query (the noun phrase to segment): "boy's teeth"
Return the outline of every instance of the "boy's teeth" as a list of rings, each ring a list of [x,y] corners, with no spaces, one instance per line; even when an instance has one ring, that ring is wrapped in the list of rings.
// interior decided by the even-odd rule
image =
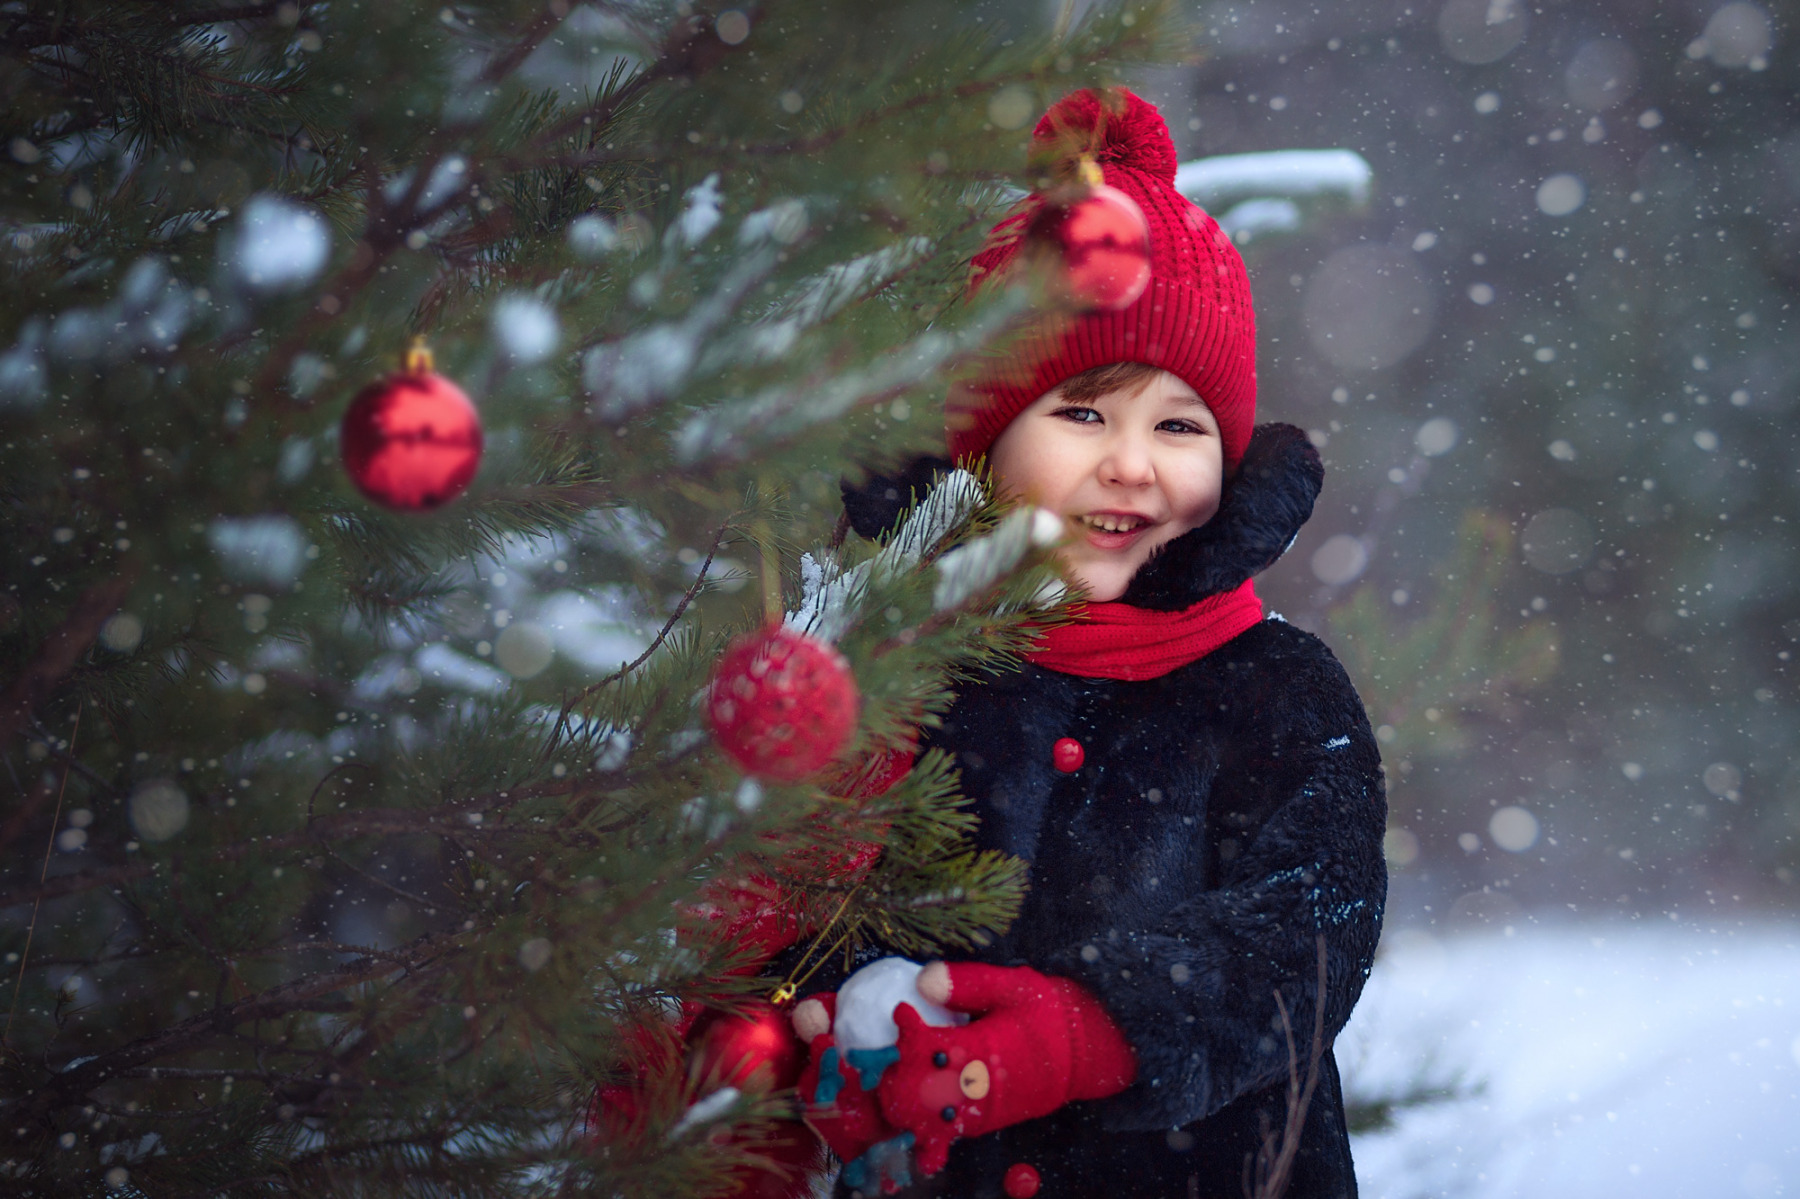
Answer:
[[[1138,517],[1118,517],[1107,515],[1089,515],[1082,518],[1085,524],[1102,531],[1113,532],[1129,531],[1138,527],[1144,522]]]

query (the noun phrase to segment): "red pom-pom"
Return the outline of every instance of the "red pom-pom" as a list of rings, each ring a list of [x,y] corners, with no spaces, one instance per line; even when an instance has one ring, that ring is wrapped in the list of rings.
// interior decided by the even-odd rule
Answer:
[[[746,773],[782,782],[796,782],[815,773],[834,761],[855,728],[860,701],[854,677],[843,657],[832,646],[781,625],[734,640],[716,666],[709,694],[708,712],[718,743]]]
[[[1087,308],[1118,310],[1129,306],[1141,296],[1152,276],[1149,226],[1139,205],[1123,192],[1104,184],[1087,188],[1068,203],[1046,202],[1033,216],[1025,232],[1029,243],[1050,248],[1060,257],[1061,281],[1070,299]]]
[[[1041,1185],[1041,1180],[1038,1170],[1026,1163],[1014,1163],[1003,1175],[1003,1191],[1011,1199],[1030,1199],[1038,1193]]]
[[[1073,738],[1065,737],[1057,740],[1052,747],[1053,764],[1060,772],[1071,773],[1080,769],[1085,760],[1084,748],[1079,741]]]
[[[1086,89],[1070,94],[1049,109],[1034,130],[1034,155],[1054,158],[1088,156],[1102,167],[1144,171],[1172,186],[1178,166],[1177,153],[1166,123],[1155,106],[1125,89],[1110,89],[1103,95]]]
[[[428,355],[414,352],[406,368],[361,390],[343,417],[340,433],[343,462],[353,483],[368,498],[387,507],[405,511],[421,511],[438,507],[459,495],[473,478],[481,459],[483,436],[479,416],[463,390],[430,368]]]

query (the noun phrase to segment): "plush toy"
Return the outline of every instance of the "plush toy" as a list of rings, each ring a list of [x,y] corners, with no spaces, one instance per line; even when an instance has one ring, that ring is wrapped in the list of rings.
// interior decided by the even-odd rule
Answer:
[[[915,985],[927,1003],[977,1017],[963,1026],[947,1026],[926,1021],[909,1001],[896,1008],[897,1056],[878,1086],[881,1113],[892,1127],[913,1134],[918,1168],[928,1176],[943,1170],[951,1142],[960,1137],[980,1135],[1052,1112],[1070,1101],[1103,1098],[1123,1090],[1135,1077],[1136,1061],[1129,1044],[1095,998],[1077,983],[1024,967],[998,967],[978,963],[940,964],[925,967]]]
[[[810,998],[797,1006],[792,1017],[795,1030],[810,1047],[810,1059],[798,1083],[806,1121],[845,1163],[844,1182],[857,1190],[891,1193],[910,1183],[909,1158],[916,1135],[885,1120],[876,1093],[883,1074],[899,1059],[897,1010],[930,1025],[951,1026],[966,1019],[923,996],[916,985],[923,967],[904,958],[888,957],[863,967],[845,981],[837,993]]]

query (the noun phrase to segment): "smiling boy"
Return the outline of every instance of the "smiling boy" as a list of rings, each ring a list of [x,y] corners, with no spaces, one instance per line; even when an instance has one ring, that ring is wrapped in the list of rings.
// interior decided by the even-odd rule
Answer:
[[[1133,361],[1090,370],[1049,391],[1014,418],[988,452],[991,468],[1003,487],[1025,500],[1063,516],[1072,533],[1060,552],[1068,571],[1093,601],[1115,601],[1150,557],[1175,538],[1205,524],[1218,510],[1223,482],[1218,420],[1192,387],[1171,372]]]
[[[1248,1190],[1303,1199],[1354,1197],[1355,1179],[1332,1040],[1348,1018],[1373,961],[1385,895],[1385,795],[1377,748],[1362,704],[1340,665],[1320,640],[1263,612],[1250,579],[1280,557],[1310,513],[1324,475],[1316,450],[1292,425],[1255,427],[1254,325],[1245,266],[1214,220],[1174,191],[1175,151],[1157,110],[1132,94],[1079,92],[1054,107],[1034,134],[1041,151],[1074,146],[1144,210],[1151,232],[1151,283],[1133,304],[1056,323],[952,395],[947,436],[951,457],[969,464],[985,456],[1001,489],[1062,516],[1069,529],[1059,555],[1086,598],[1075,621],[1049,631],[1019,670],[996,672],[967,686],[923,744],[953,753],[979,822],[978,845],[1016,855],[1029,865],[1029,890],[1018,919],[971,961],[930,964],[918,979],[922,995],[974,1017],[963,1027],[925,1028],[902,1005],[898,1057],[873,1087],[885,1124],[919,1167],[902,1193],[971,1199],[1090,1196],[1243,1199]],[[882,537],[921,470],[845,493],[852,525],[864,536]],[[998,226],[975,265],[980,278],[1006,274],[1039,196]],[[1303,1111],[1290,1111],[1289,1079],[1316,1078]],[[875,1173],[847,1168],[838,1194]]]

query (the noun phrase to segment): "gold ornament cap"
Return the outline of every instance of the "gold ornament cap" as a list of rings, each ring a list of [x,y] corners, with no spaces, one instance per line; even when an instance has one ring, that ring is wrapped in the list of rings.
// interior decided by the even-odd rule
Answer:
[[[434,371],[435,367],[434,355],[424,335],[414,335],[402,358],[402,370],[412,375]]]

